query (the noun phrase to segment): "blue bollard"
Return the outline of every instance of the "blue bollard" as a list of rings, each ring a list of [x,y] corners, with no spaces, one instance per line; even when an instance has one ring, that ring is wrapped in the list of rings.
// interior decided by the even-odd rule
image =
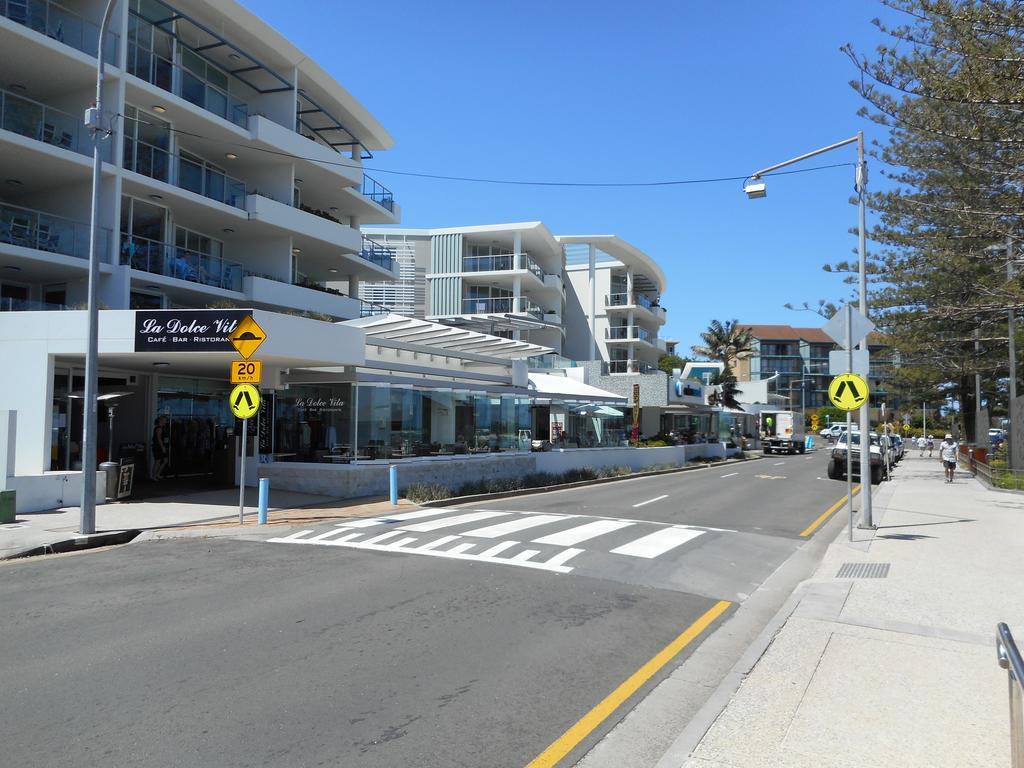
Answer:
[[[396,506],[398,503],[398,467],[392,464],[389,468],[390,502],[391,504]]]
[[[259,483],[258,512],[258,525],[267,525],[269,486],[269,479],[265,478],[260,478]]]

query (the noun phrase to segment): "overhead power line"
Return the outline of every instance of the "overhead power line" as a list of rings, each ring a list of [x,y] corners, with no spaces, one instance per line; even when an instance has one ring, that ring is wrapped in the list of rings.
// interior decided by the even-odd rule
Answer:
[[[401,176],[434,180],[497,185],[551,187],[599,188],[630,188],[678,186],[743,181],[749,178],[749,174],[717,177],[652,181],[610,182],[554,181],[522,180],[448,175],[413,171],[389,169],[342,161],[329,161],[241,143],[219,139],[137,118],[133,118],[118,113],[121,118],[156,127],[160,127],[179,134],[232,147],[298,160],[333,166],[343,167]],[[844,162],[775,172],[763,175],[762,179],[773,176],[799,174],[843,167],[855,167],[855,162]]]

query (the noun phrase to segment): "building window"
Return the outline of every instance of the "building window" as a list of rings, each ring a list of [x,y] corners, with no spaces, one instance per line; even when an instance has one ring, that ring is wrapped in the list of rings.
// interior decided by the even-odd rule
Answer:
[[[170,124],[126,104],[124,124],[124,159],[124,168],[164,182],[170,182]]]

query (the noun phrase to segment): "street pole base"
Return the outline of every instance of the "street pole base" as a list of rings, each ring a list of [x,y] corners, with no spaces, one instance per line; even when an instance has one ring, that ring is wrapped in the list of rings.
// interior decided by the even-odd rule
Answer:
[[[877,526],[873,524],[869,524],[859,523],[856,527],[863,530],[877,530]]]

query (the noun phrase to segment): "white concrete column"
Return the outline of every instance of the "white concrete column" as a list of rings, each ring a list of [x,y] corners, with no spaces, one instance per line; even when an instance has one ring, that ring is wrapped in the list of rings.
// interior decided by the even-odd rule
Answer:
[[[348,294],[350,297],[357,298],[359,297],[359,287],[360,283],[358,275],[352,274],[347,277],[348,287]]]
[[[627,349],[627,354],[629,361],[628,367],[628,371],[631,373],[635,372],[635,346],[633,343],[629,343]]]
[[[520,299],[522,295],[521,282],[521,276],[515,276],[513,280],[513,311],[520,311]]]
[[[0,411],[0,488],[6,487],[4,479],[15,475],[16,440],[17,426],[17,412],[12,410]]]
[[[635,303],[634,290],[634,275],[633,270],[630,266],[626,272],[626,283],[627,299],[628,303],[633,304]]]
[[[522,269],[526,268],[525,261],[521,262],[520,257],[522,253],[522,232],[516,231],[513,236],[514,269]]]
[[[354,215],[349,217],[350,221],[349,224],[351,228],[358,231],[360,227],[360,221],[358,216]]]
[[[591,342],[589,360],[597,360],[596,316],[597,312],[596,283],[596,246],[593,243],[589,244],[588,263],[588,269],[590,293],[590,310],[589,314]]]

